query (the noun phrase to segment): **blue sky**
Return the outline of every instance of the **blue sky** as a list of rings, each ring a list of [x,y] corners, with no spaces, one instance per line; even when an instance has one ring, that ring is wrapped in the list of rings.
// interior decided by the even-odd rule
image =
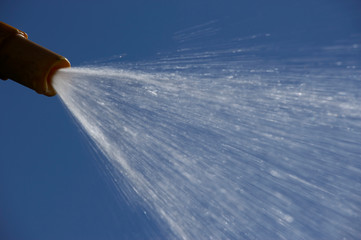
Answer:
[[[154,57],[157,52],[174,51],[178,46],[173,37],[175,32],[194,26],[216,20],[220,22],[222,34],[218,36],[219,40],[258,34],[270,33],[279,42],[313,45],[331,44],[361,32],[361,3],[357,0],[340,1],[332,0],[278,0],[274,1],[262,0],[230,1],[201,0],[185,1],[168,0],[78,1],[50,1],[2,0],[0,4],[0,20],[26,32],[31,40],[68,58],[73,66],[79,66],[115,56],[125,55],[124,61],[137,61]],[[114,196],[115,191],[99,170],[97,157],[76,125],[64,108],[57,97],[47,98],[11,81],[0,82],[0,239],[8,240],[35,239],[144,239],[150,236],[162,238],[161,228],[150,219],[145,219],[141,213],[145,210],[138,206],[129,207],[121,197],[119,202]]]

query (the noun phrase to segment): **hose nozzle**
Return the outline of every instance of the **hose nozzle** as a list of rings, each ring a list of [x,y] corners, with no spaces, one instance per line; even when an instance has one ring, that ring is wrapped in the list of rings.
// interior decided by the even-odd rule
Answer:
[[[70,67],[70,63],[66,58],[55,53],[27,39],[27,34],[0,21],[0,78],[4,80],[11,79],[21,84],[34,90],[38,93],[48,96],[52,96],[56,95],[56,92],[52,85],[52,78],[54,74],[58,69],[63,68]]]

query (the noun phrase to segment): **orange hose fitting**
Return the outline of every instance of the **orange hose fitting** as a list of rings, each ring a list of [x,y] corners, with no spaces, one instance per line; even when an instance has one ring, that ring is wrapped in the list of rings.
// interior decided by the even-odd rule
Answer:
[[[63,68],[70,67],[70,63],[66,58],[55,53],[27,39],[27,34],[0,21],[0,78],[4,80],[11,79],[21,84],[34,90],[38,93],[48,96],[53,96],[57,94],[51,83],[53,75],[58,69]]]

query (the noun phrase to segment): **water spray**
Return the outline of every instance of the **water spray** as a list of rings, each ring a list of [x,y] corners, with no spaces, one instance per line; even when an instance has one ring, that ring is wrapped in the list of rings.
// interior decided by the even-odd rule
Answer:
[[[78,67],[59,70],[54,76],[53,85],[62,101],[93,142],[95,149],[105,156],[104,166],[113,165],[104,172],[125,197],[147,209],[144,217],[151,217],[164,233],[160,239],[359,239],[361,232],[359,225],[361,217],[361,180],[360,148],[361,138],[360,79],[359,58],[352,57],[359,51],[359,45],[353,44],[317,51],[317,65],[307,58],[292,59],[288,61],[267,63],[261,58],[250,61],[251,57],[244,57],[241,47],[235,44],[225,49],[213,48],[209,51],[199,52],[184,50],[177,55],[139,64]],[[341,66],[334,65],[335,57],[340,55],[337,51],[344,53]],[[244,49],[244,42],[239,42],[245,52],[252,49]]]
[[[139,204],[145,207],[144,217],[154,219],[156,225],[161,227],[166,239],[359,239],[361,232],[359,225],[361,217],[361,166],[360,162],[361,124],[361,76],[359,52],[360,45],[353,42],[333,47],[325,47],[306,56],[271,62],[264,62],[266,48],[246,47],[242,39],[223,48],[200,52],[187,48],[180,49],[176,56],[167,56],[154,61],[135,64],[79,67],[62,69],[71,66],[66,59],[29,41],[26,34],[0,22],[0,79],[10,78],[47,96],[58,94],[64,104],[90,138],[97,152],[101,153],[106,161],[104,170],[115,186],[129,200],[129,204]],[[254,39],[259,36],[252,36],[244,39]],[[269,49],[280,49],[276,45]]]
[[[32,89],[38,93],[48,96],[53,96],[57,94],[52,85],[52,78],[57,69],[70,67],[70,63],[66,58],[55,53],[29,40],[26,33],[0,21],[0,79],[4,80],[11,79],[27,87]]]

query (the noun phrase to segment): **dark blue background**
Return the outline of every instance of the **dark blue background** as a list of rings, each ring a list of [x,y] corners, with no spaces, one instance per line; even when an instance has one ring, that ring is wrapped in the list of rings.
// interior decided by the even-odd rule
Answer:
[[[235,1],[209,0],[177,1],[173,0],[73,1],[54,1],[2,0],[0,4],[0,20],[20,29],[28,33],[30,39],[68,58],[74,67],[114,56],[125,55],[124,61],[134,61],[153,58],[157,52],[171,52],[180,45],[173,38],[174,32],[217,19],[220,32],[217,36],[218,41],[238,37],[269,33],[280,46],[295,43],[306,46],[314,46],[332,44],[361,32],[361,2],[357,0],[278,0],[274,1],[264,0]],[[57,97],[47,98],[11,81],[0,82],[0,240],[28,239],[140,239],[162,237],[161,227],[154,225],[152,219],[145,219],[140,206],[129,207],[123,199],[116,199],[115,191],[103,175],[96,156],[90,148],[85,138],[61,104]]]

